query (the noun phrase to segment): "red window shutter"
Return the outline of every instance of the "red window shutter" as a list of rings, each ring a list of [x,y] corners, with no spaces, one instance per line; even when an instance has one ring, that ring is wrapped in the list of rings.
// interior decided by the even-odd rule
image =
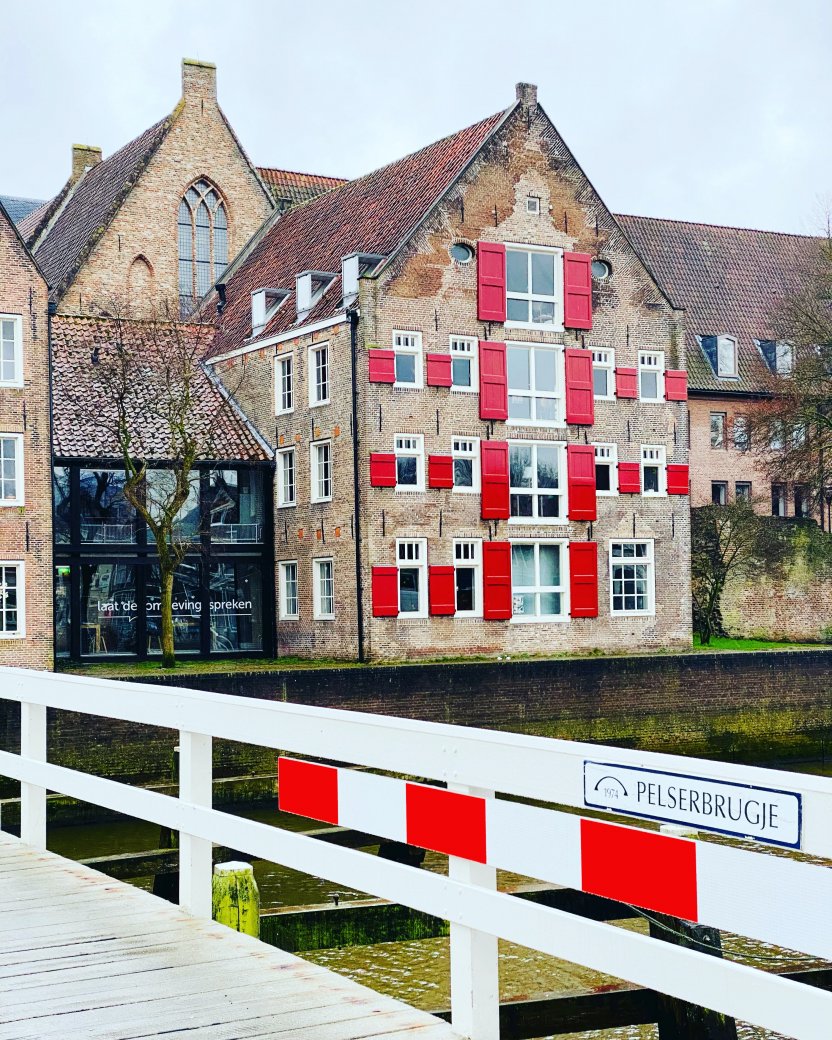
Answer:
[[[636,399],[638,395],[637,388],[637,368],[616,368],[615,372],[616,382],[616,397],[623,398]]]
[[[628,493],[639,494],[641,490],[640,463],[634,462],[618,462],[619,493]]]
[[[483,321],[505,322],[506,318],[506,253],[504,244],[485,242],[479,242],[477,253],[478,275],[478,318]]]
[[[455,614],[455,571],[453,566],[430,566],[429,571],[429,611],[431,615],[444,616]]]
[[[452,386],[451,365],[451,358],[450,354],[429,354],[426,356],[427,378],[427,384],[431,386],[448,387]]]
[[[510,515],[509,490],[508,442],[482,441],[480,446],[481,464],[481,515],[483,519],[508,519]]]
[[[598,617],[598,581],[597,542],[570,542],[569,547],[570,579],[570,616],[575,617]]]
[[[372,349],[368,353],[369,365],[369,381],[377,383],[395,383],[395,352],[386,350]]]
[[[505,344],[480,340],[479,347],[480,413],[482,419],[506,420],[508,416],[507,363]]]
[[[398,569],[394,566],[373,566],[372,571],[372,608],[374,617],[397,617],[399,612],[398,601]]]
[[[688,396],[687,385],[687,372],[682,370],[665,370],[665,396],[667,401],[678,401],[687,400]]]
[[[396,454],[378,453],[370,453],[370,482],[372,487],[395,487],[397,482],[396,465]]]
[[[482,547],[483,553],[483,615],[485,620],[503,620],[510,619],[512,614],[511,567],[511,546],[509,542],[484,542]]]
[[[667,472],[667,494],[685,495],[689,495],[689,467],[686,465],[672,465],[668,464],[666,468]]]
[[[590,330],[592,326],[592,296],[591,269],[592,257],[586,254],[564,252],[563,257],[564,289],[564,327]]]
[[[428,460],[428,483],[430,488],[453,488],[453,458],[449,455],[429,455]]]
[[[594,396],[592,362],[592,351],[567,348],[565,355],[566,423],[593,425],[594,421]]]
[[[596,500],[595,456],[593,445],[569,444],[567,448],[568,502],[568,519],[573,520],[586,520],[593,521],[597,519]]]

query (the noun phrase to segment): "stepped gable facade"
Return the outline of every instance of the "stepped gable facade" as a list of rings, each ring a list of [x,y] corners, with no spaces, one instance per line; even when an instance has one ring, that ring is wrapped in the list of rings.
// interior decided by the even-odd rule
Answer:
[[[230,386],[243,365],[250,375],[239,404],[276,451],[275,541],[278,653],[308,656],[383,658],[508,653],[548,653],[579,648],[688,645],[690,638],[688,462],[684,320],[589,182],[539,104],[534,86],[521,84],[510,108],[365,177],[334,188],[270,224],[225,276],[212,364]]]

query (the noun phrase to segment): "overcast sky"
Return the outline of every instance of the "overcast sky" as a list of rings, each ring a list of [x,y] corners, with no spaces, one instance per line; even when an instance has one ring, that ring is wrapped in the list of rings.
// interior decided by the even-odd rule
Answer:
[[[170,111],[180,97],[180,60],[184,55],[217,63],[221,105],[255,164],[354,177],[510,105],[519,79],[539,84],[539,99],[608,206],[614,211],[814,234],[832,200],[832,2],[825,0],[612,0],[353,0],[272,0],[1,0],[0,13],[1,193],[44,199],[55,193],[69,174],[71,142],[99,145],[109,154]]]

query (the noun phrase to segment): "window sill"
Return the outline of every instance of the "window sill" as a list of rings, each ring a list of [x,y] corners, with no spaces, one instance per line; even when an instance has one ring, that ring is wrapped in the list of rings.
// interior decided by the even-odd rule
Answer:
[[[647,611],[635,611],[629,612],[621,611],[617,612],[611,610],[610,615],[613,618],[655,618],[655,610]]]
[[[325,498],[310,498],[310,504],[327,504],[332,502],[332,496]]]
[[[309,407],[312,408],[316,408],[328,405],[331,403],[331,399],[327,397],[327,399],[319,401],[314,402],[310,402]]]
[[[277,417],[289,415],[294,413],[294,407],[289,409],[281,410],[276,410],[275,415]]]
[[[299,615],[279,615],[277,619],[281,622],[292,621],[300,621]]]
[[[617,400],[616,396],[612,395],[603,395],[605,396],[598,395],[594,395],[594,400],[597,401],[613,401],[613,402]]]
[[[26,638],[25,630],[21,632],[11,633],[0,633],[0,641],[5,640],[22,640]]]
[[[639,396],[637,399],[640,403],[659,404],[663,404],[667,403],[665,398],[644,398]]]
[[[449,389],[453,392],[465,393],[472,394],[477,393],[477,388],[473,386],[465,387],[467,386],[460,386],[452,385]]]
[[[504,324],[506,329],[522,329],[545,332],[556,333],[562,333],[566,330],[563,324],[548,324],[525,322],[517,322],[507,320]]]
[[[0,381],[0,388],[5,389],[24,389],[24,381]]]
[[[508,418],[506,421],[507,426],[523,427],[545,429],[565,429],[567,426],[566,422],[561,420],[547,421]]]
[[[413,487],[407,486],[401,487],[397,485],[394,490],[399,494],[425,494],[425,487]]]
[[[650,492],[642,491],[642,498],[664,498],[668,497],[668,493],[666,491],[658,492]]]
[[[25,506],[25,500],[0,500],[0,509],[5,508],[20,508]]]
[[[278,509],[282,509],[297,508],[297,502],[292,502],[290,503],[278,503]]]
[[[334,615],[330,615],[314,616],[313,614],[313,621],[332,621],[336,620]]]
[[[619,492],[615,491],[600,491],[596,490],[596,497],[618,497]]]
[[[479,494],[481,489],[479,487],[475,487],[453,486],[451,489],[454,493],[470,495]]]
[[[560,518],[531,518],[511,517],[507,520],[509,525],[520,526],[566,526],[569,522],[568,517]]]
[[[509,623],[514,624],[566,623],[572,619],[568,616],[562,615],[555,616],[512,616]]]
[[[424,383],[398,383],[394,382],[393,384],[387,384],[392,386],[393,389],[406,390],[420,390],[424,389]]]
[[[482,612],[462,612],[458,611],[453,615],[445,615],[453,617],[456,620],[482,620],[483,616]]]

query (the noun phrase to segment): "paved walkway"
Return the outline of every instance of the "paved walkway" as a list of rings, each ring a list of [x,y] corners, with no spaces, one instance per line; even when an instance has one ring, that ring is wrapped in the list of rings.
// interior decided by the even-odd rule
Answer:
[[[284,952],[210,922],[198,920],[154,896],[52,854],[35,851],[6,835],[0,835],[0,1040],[134,1040],[163,1037],[167,1040],[239,1040],[243,1038],[302,1038],[306,1040],[355,1040],[372,1037],[382,1040],[455,1040],[457,1034],[439,1020]]]

